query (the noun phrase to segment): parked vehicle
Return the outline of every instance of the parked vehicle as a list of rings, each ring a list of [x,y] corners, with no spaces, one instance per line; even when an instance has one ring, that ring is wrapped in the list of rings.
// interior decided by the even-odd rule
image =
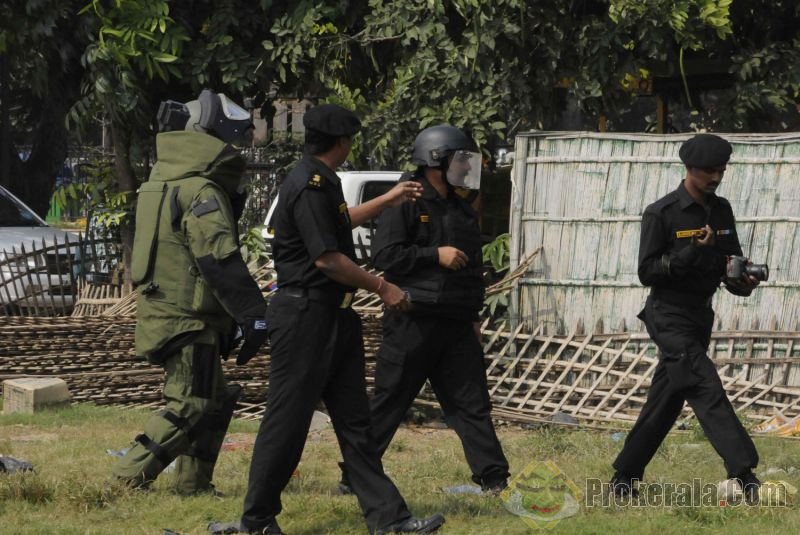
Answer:
[[[6,189],[0,186],[0,310],[9,313],[67,313],[75,303],[76,277],[80,269],[78,258],[78,235],[48,226],[44,220]]]
[[[338,176],[340,177],[345,200],[350,207],[366,202],[387,192],[396,184],[402,174],[400,171],[359,171],[357,172],[339,172]],[[371,220],[362,225],[353,229],[353,240],[356,246],[356,255],[359,260],[365,260],[369,258],[370,252],[369,248],[375,227],[375,221]],[[265,227],[262,233],[263,237],[269,241],[273,238],[270,222],[278,201],[277,196],[269,209],[265,222]]]

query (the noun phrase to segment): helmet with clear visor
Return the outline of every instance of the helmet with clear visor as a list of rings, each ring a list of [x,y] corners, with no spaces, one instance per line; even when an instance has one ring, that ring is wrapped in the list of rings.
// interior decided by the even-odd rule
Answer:
[[[447,180],[451,185],[475,190],[480,188],[482,160],[481,155],[474,141],[458,128],[448,125],[438,125],[424,129],[416,138],[412,150],[412,161],[415,165],[440,168],[444,171]]]

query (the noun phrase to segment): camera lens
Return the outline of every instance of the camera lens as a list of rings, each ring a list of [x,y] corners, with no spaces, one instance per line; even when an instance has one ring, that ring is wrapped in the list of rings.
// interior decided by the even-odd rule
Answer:
[[[749,275],[754,277],[760,281],[764,281],[768,280],[769,274],[769,270],[768,265],[764,264],[752,264],[745,267],[745,272]]]

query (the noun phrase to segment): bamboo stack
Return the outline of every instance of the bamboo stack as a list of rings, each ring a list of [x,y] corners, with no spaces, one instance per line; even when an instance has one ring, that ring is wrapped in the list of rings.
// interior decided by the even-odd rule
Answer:
[[[68,383],[74,401],[89,401],[99,404],[141,405],[160,400],[164,370],[135,355],[134,346],[135,317],[119,315],[107,316],[45,317],[0,316],[0,381],[17,377],[54,376],[62,378]],[[236,366],[233,358],[223,364],[228,381],[244,385],[242,401],[246,403],[263,403],[268,382],[268,346],[265,346],[256,358],[243,367]],[[375,353],[380,344],[381,334],[380,321],[373,316],[366,316],[363,323],[365,349],[368,359],[368,375],[371,379]]]
[[[102,314],[108,309],[118,304],[122,298],[122,287],[117,284],[92,284],[82,283],[79,285],[78,298],[71,314],[73,316],[97,316]]]
[[[490,394],[499,416],[547,420],[557,413],[564,413],[589,426],[612,426],[634,420],[644,402],[657,359],[654,346],[644,333],[582,334],[579,325],[567,335],[546,334],[542,324],[530,334],[487,323],[482,328]],[[41,318],[0,317],[0,379],[24,376],[59,376],[67,382],[75,400],[106,404],[148,406],[160,403],[163,371],[133,354],[134,317]],[[789,385],[800,371],[800,333],[740,331],[714,333],[709,353],[718,368],[734,407],[756,420],[768,419],[775,409],[790,417],[800,414],[800,388]],[[232,361],[223,363],[228,380],[244,385],[241,416],[257,418],[262,411],[269,378],[268,351],[268,346],[245,367],[236,367]],[[381,321],[373,314],[363,314],[368,383],[371,387],[376,355],[381,339]],[[419,397],[420,402],[432,402],[432,393],[426,389]],[[687,407],[684,418],[693,417]]]

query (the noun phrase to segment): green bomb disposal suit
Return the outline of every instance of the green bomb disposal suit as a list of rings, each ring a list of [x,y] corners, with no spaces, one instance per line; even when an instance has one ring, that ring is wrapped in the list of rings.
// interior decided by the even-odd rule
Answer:
[[[239,253],[236,219],[230,199],[240,199],[237,190],[246,162],[235,148],[205,133],[179,131],[159,134],[157,138],[158,163],[154,166],[149,180],[140,189],[137,208],[132,274],[137,293],[137,320],[135,340],[137,354],[164,368],[166,409],[153,415],[126,455],[114,466],[113,475],[134,486],[148,485],[177,457],[177,492],[187,494],[210,490],[214,466],[240,390],[240,386],[226,386],[219,355],[229,353],[233,329],[247,318],[265,317],[265,301]]]

